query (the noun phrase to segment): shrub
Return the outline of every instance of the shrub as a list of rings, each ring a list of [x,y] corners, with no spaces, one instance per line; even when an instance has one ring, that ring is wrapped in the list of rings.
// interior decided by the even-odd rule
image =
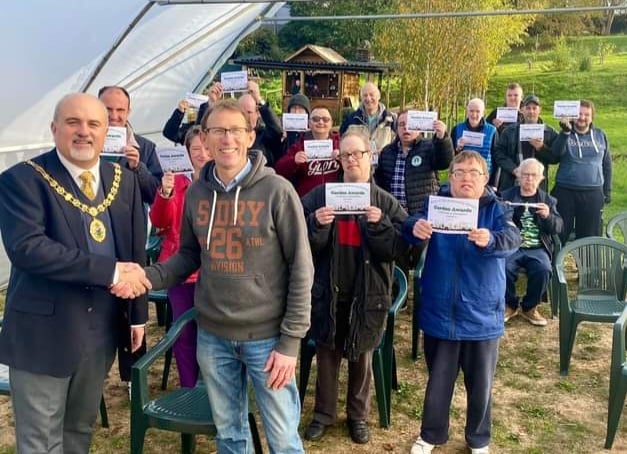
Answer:
[[[557,41],[553,49],[550,54],[550,58],[552,69],[558,71],[565,71],[571,67],[572,61],[571,51],[565,39],[560,37]]]

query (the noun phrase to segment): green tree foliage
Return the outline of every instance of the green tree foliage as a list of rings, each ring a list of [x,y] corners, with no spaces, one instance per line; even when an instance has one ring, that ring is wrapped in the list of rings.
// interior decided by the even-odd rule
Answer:
[[[438,111],[441,118],[453,117],[460,107],[472,96],[483,96],[487,85],[489,76],[499,60],[509,50],[511,45],[520,41],[525,29],[533,21],[531,16],[502,16],[393,20],[381,21],[375,24],[375,35],[373,41],[376,57],[385,62],[395,62],[398,66],[398,75],[405,92],[402,98],[414,103],[421,109],[432,108]],[[390,5],[396,13],[467,11],[507,9],[511,7],[511,3],[505,0],[390,0]]]
[[[268,59],[277,60],[283,59],[283,53],[279,46],[279,42],[278,37],[270,27],[261,27],[243,39],[239,44],[233,55],[234,58],[260,56]]]
[[[348,59],[355,59],[356,51],[365,40],[372,40],[375,20],[343,20],[341,21],[293,21],[285,25],[279,32],[279,40],[284,49],[292,52],[307,44],[315,44],[332,48]],[[316,0],[308,2],[291,3],[290,10],[292,16],[329,16],[352,15],[368,15],[379,14],[387,12],[389,7],[389,0],[349,0],[333,1]]]

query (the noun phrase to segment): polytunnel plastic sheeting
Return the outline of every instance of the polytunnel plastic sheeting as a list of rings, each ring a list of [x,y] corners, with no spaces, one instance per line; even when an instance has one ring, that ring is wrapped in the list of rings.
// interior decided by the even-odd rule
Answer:
[[[0,172],[15,163],[38,154],[52,146],[50,123],[56,102],[65,94],[80,91],[96,94],[100,87],[106,85],[123,85],[131,94],[131,124],[137,132],[160,144],[167,144],[161,133],[164,123],[185,93],[202,89],[226,61],[242,38],[259,26],[258,17],[272,17],[284,3],[277,2],[255,2],[161,5],[144,0],[4,0],[0,8],[0,54],[4,60],[0,93]],[[8,261],[4,252],[0,250],[0,286],[8,282]]]

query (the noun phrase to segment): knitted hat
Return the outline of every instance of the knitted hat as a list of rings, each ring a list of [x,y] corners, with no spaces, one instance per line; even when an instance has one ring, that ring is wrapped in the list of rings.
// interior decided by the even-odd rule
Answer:
[[[297,93],[291,97],[290,102],[289,100],[287,111],[289,112],[292,107],[297,105],[302,107],[306,110],[309,115],[310,111],[310,101],[307,96],[304,95],[300,93]]]

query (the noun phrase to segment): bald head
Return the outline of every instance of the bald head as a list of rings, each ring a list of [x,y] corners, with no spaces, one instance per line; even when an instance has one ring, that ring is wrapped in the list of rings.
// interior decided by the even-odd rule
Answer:
[[[259,113],[256,102],[253,96],[249,94],[243,94],[238,100],[238,104],[242,109],[245,113],[250,124],[254,128],[257,126],[259,119],[260,114]]]
[[[90,94],[84,93],[71,93],[62,97],[57,103],[54,110],[53,117],[53,122],[59,121],[58,120],[61,112],[66,104],[74,102],[82,103],[86,103],[86,105],[93,104],[95,109],[100,110],[104,113],[105,117],[107,116],[106,108],[98,98]]]
[[[64,96],[55,107],[51,129],[57,151],[72,163],[82,168],[90,168],[97,163],[104,144],[108,124],[107,111],[104,105],[94,96],[82,93],[76,93]]]

